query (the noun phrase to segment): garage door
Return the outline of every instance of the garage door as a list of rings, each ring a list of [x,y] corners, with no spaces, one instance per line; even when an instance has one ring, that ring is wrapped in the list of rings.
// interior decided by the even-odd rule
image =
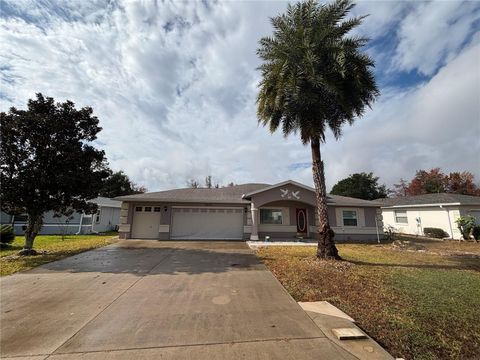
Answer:
[[[243,208],[173,208],[172,219],[171,239],[188,239],[193,240],[197,239],[228,240],[234,240],[243,239]]]
[[[470,210],[469,213],[469,215],[473,216],[475,218],[477,226],[479,223],[480,225],[480,210]]]
[[[160,207],[144,206],[135,206],[134,211],[132,229],[132,238],[139,239],[159,239],[159,232],[161,208]]]

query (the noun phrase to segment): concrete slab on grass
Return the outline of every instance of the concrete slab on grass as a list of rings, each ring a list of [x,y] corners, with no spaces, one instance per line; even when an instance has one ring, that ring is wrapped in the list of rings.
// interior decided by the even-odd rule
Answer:
[[[343,318],[352,322],[356,321],[351,317],[327,301],[318,301],[314,302],[297,302],[305,311],[309,311],[321,314]]]
[[[363,360],[394,360],[394,358],[377,343],[371,338],[367,336],[365,339],[351,340],[339,340],[333,331],[333,329],[344,328],[356,328],[361,331],[353,322],[341,317],[333,316],[307,311],[306,313],[311,317],[314,322],[330,340],[346,351],[353,355],[358,359]]]
[[[333,334],[340,340],[352,340],[365,339],[367,338],[366,334],[365,334],[357,328],[353,327],[348,327],[350,328],[336,328],[332,329]]]

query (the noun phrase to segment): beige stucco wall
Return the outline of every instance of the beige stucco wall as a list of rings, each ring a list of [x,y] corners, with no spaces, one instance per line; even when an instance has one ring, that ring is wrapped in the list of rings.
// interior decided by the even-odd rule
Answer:
[[[355,239],[355,235],[362,235],[362,241],[368,237],[374,240],[377,238],[377,228],[375,225],[375,217],[377,209],[373,208],[351,207],[337,207],[329,206],[328,210],[330,226],[341,239],[346,240]],[[283,224],[259,224],[259,232],[262,238],[266,235],[272,237],[294,237],[296,234],[296,218],[295,214],[297,208],[306,208],[308,220],[308,236],[312,238],[317,231],[316,224],[314,220],[315,207],[295,201],[296,202],[280,201],[265,204],[259,209],[278,209],[282,210]],[[357,214],[357,226],[343,226],[343,210],[354,210]],[[380,222],[378,230],[379,236],[383,236],[383,228]]]
[[[251,222],[250,211],[250,204],[238,204],[220,203],[216,204],[214,203],[210,204],[182,203],[160,202],[122,202],[120,214],[119,237],[123,239],[131,238],[132,232],[132,224],[134,220],[134,211],[136,206],[142,206],[161,207],[160,217],[160,221],[158,225],[159,233],[158,239],[168,239],[170,234],[171,216],[171,211],[172,207],[186,206],[187,207],[238,207],[246,210],[244,213],[244,232],[248,234],[249,230],[248,222]]]
[[[257,194],[254,194],[251,198],[256,207],[260,207],[266,204],[279,201],[296,201],[314,206],[315,204],[315,198],[314,193],[306,189],[296,186],[289,184],[285,184],[287,185],[277,187]],[[282,190],[288,191],[288,194],[282,198],[283,193]]]

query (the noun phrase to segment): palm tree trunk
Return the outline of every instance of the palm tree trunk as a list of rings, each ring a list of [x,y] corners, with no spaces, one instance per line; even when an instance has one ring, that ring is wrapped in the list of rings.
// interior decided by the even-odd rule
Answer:
[[[318,238],[317,257],[323,259],[330,259],[332,258],[340,260],[341,258],[335,245],[334,240],[334,233],[329,224],[328,215],[326,189],[325,182],[324,165],[321,159],[320,148],[320,140],[317,138],[311,140],[312,160],[312,168],[316,199],[316,217],[318,224]]]

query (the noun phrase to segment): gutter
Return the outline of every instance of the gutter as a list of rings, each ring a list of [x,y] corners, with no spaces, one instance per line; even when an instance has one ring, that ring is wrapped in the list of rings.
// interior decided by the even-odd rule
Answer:
[[[237,204],[239,205],[250,204],[249,200],[240,200],[242,201],[234,200],[221,200],[203,199],[187,200],[169,199],[165,199],[140,198],[136,199],[126,199],[121,201],[128,203],[185,203],[208,204]]]
[[[476,204],[472,204],[452,203],[437,203],[435,204],[413,204],[407,205],[409,204],[403,205],[381,206],[382,209],[384,209],[412,207],[436,207],[441,206],[439,207],[446,206],[458,206],[467,205],[465,206],[474,205],[478,205]]]

